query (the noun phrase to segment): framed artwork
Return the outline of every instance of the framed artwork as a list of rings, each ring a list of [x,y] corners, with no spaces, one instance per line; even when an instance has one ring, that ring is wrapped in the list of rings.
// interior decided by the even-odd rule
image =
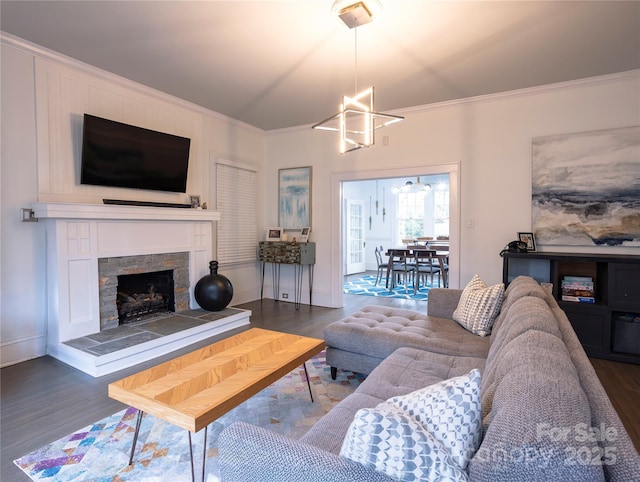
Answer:
[[[266,241],[280,241],[283,233],[283,229],[280,227],[269,227],[266,231]]]
[[[299,242],[307,242],[309,237],[310,229],[310,227],[305,227],[300,230],[300,233],[298,237]]]
[[[587,246],[640,246],[640,141],[640,126],[635,126],[596,131],[540,137],[532,139],[532,226],[538,245]]]
[[[298,230],[311,225],[311,198],[312,176],[312,166],[306,167],[280,169],[278,186],[279,192],[279,224],[284,229],[294,229]]]
[[[190,195],[190,200],[191,208],[199,208],[200,206],[200,196],[198,195]]]
[[[535,252],[536,250],[535,240],[534,235],[532,232],[519,232],[518,235],[518,240],[524,243],[526,243],[526,250],[529,252]]]

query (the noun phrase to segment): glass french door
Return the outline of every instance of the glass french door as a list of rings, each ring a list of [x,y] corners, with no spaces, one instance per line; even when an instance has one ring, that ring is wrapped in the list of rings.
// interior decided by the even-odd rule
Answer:
[[[365,205],[364,201],[347,199],[345,202],[346,216],[345,215],[346,224],[345,231],[346,235],[345,268],[345,274],[352,274],[366,271],[365,258]]]

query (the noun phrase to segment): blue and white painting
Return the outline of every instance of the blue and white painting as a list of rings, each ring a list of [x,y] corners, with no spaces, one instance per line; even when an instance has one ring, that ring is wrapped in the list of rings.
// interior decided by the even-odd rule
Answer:
[[[556,135],[532,139],[532,225],[537,244],[544,245],[621,246],[640,246],[640,126],[564,135]]]
[[[311,167],[302,167],[298,168],[280,169],[279,174],[279,225],[284,229],[298,229],[311,226]]]

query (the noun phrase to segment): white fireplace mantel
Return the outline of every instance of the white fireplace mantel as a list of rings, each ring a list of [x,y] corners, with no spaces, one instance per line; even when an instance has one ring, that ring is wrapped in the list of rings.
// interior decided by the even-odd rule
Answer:
[[[48,332],[47,337],[47,351],[54,356],[64,350],[62,342],[100,332],[99,272],[98,260],[102,258],[182,252],[189,252],[190,308],[199,308],[192,293],[194,286],[201,277],[209,273],[209,263],[213,255],[213,234],[214,222],[220,220],[220,213],[210,210],[137,206],[62,203],[34,203],[32,207],[36,218],[46,226],[47,238]]]
[[[173,221],[220,221],[220,212],[216,211],[197,209],[169,208],[159,207],[101,204],[53,203],[34,203],[32,206],[36,219],[81,219],[104,220],[150,220]]]

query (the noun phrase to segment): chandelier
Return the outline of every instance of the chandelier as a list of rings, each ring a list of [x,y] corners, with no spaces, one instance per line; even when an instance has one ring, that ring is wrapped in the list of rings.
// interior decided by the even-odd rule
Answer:
[[[358,93],[357,76],[357,28],[373,20],[376,7],[381,8],[380,3],[376,0],[361,1],[354,3],[344,0],[337,0],[331,10],[350,28],[354,29],[355,47],[355,95],[351,96],[344,95],[338,113],[312,126],[315,129],[332,131],[340,133],[340,154],[370,146],[375,143],[375,131],[390,124],[401,121],[405,117],[376,112],[374,108],[374,87],[371,86]]]
[[[392,191],[394,194],[403,193],[421,193],[428,192],[432,188],[431,184],[425,183],[421,183],[420,178],[421,177],[417,177],[417,183],[410,180],[407,181],[403,184],[392,187]]]

